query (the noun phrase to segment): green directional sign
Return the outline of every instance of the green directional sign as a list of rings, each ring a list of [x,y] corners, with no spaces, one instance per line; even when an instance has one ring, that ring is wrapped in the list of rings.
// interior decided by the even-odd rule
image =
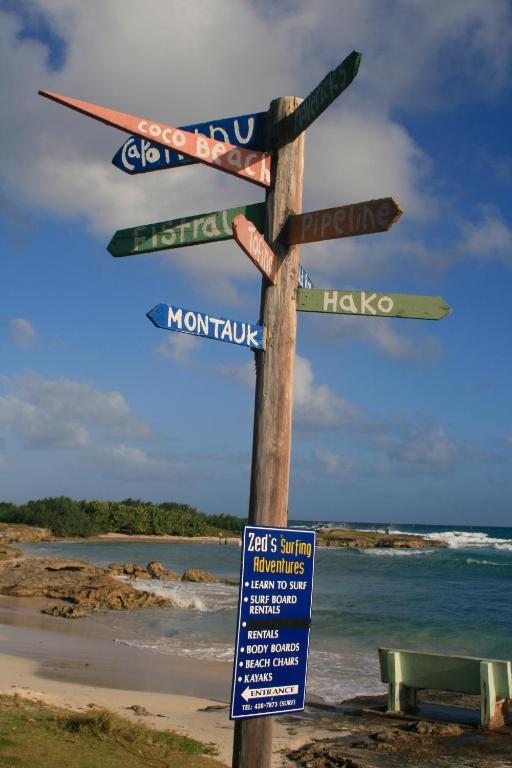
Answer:
[[[275,146],[280,147],[296,138],[348,87],[357,75],[362,56],[357,51],[353,51],[335,69],[331,70],[315,88],[294,111],[282,119],[273,127],[272,138]]]
[[[118,257],[133,255],[229,239],[233,238],[232,222],[237,215],[242,214],[260,230],[264,230],[264,221],[265,203],[257,203],[248,205],[206,213],[120,230],[115,233],[107,248],[111,255]]]
[[[302,311],[386,317],[397,317],[417,319],[440,320],[451,312],[451,308],[442,297],[418,295],[322,289],[298,289],[297,310]]]

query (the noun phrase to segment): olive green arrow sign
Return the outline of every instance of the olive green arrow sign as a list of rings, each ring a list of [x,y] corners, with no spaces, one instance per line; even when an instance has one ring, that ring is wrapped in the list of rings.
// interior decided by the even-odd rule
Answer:
[[[297,311],[305,311],[386,317],[397,317],[417,319],[438,320],[451,313],[452,309],[441,297],[407,294],[400,294],[321,289],[298,289],[297,306]]]
[[[264,203],[257,203],[248,205],[195,215],[177,219],[149,224],[117,231],[107,247],[108,251],[115,257],[120,257],[229,239],[233,238],[232,222],[237,215],[242,214],[260,230],[264,228]]]

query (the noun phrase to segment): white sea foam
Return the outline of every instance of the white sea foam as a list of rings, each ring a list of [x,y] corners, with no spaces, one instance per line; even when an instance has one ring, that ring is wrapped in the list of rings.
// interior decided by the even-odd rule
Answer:
[[[445,541],[450,548],[464,549],[471,548],[483,548],[507,551],[512,551],[512,539],[493,538],[482,532],[472,532],[471,531],[448,531],[424,534],[424,538]]]
[[[176,607],[190,609],[202,612],[222,612],[233,609],[237,606],[238,590],[236,586],[221,584],[210,584],[186,582],[170,580],[140,579],[130,579],[118,575],[118,579],[129,582],[131,586],[140,591],[145,591],[171,600]]]
[[[495,566],[499,566],[502,564],[495,562],[486,560],[482,559],[483,560],[472,558],[467,558],[465,562],[468,564],[483,565]]]
[[[364,550],[360,550],[366,554],[376,556],[408,557],[414,556],[431,555],[439,550],[431,548],[417,549],[400,548],[396,549],[390,548],[365,548]]]

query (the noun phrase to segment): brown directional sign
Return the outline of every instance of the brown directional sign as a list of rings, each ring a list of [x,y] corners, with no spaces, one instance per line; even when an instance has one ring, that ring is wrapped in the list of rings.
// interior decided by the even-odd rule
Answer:
[[[402,211],[393,198],[389,197],[332,208],[289,216],[280,239],[288,244],[307,243],[337,238],[375,233],[388,230],[398,219],[402,215]]]
[[[328,73],[320,83],[293,112],[283,118],[272,127],[272,140],[275,147],[281,147],[285,144],[292,141],[310,125],[350,84],[357,74],[362,56],[357,51],[353,51],[349,56],[334,69]]]
[[[272,284],[276,285],[276,275],[279,263],[278,259],[262,235],[251,221],[248,220],[243,214],[239,214],[234,219],[232,225],[234,238],[238,244],[259,270]]]
[[[251,182],[264,187],[270,186],[270,154],[254,150],[250,150],[210,138],[162,123],[116,111],[97,105],[45,91],[39,91],[40,95],[60,103],[106,124],[136,135],[225,172],[242,177]]]

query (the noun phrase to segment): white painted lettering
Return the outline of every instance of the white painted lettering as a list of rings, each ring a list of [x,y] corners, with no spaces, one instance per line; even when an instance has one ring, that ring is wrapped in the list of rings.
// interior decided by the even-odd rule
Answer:
[[[380,311],[384,313],[388,313],[392,311],[394,304],[393,300],[388,296],[382,296],[377,303],[377,306]]]
[[[144,120],[140,121],[137,127],[138,131],[142,132],[143,133],[147,133],[147,127],[148,123],[147,120]]]
[[[338,292],[336,291],[324,291],[324,302],[323,311],[336,311],[337,304]]]
[[[209,125],[209,129],[210,133],[210,138],[215,139],[215,133],[219,131],[221,138],[222,142],[229,143],[229,137],[226,131],[220,126]]]
[[[195,312],[190,311],[185,314],[184,319],[184,324],[186,329],[191,333],[195,332],[197,325],[197,318]]]
[[[233,341],[232,334],[231,325],[231,321],[227,320],[226,319],[224,327],[221,334],[221,340],[223,340],[227,337],[229,341]]]
[[[235,120],[233,125],[236,138],[239,144],[245,145],[249,142],[253,134],[254,130],[254,117],[248,118],[247,135],[243,139],[240,133],[239,124],[238,120]]]
[[[182,316],[183,312],[182,308],[177,308],[175,313],[173,307],[169,305],[168,312],[168,327],[172,328],[173,321],[178,327],[181,331],[182,325]]]
[[[247,341],[246,339],[247,346],[254,346],[259,347],[260,345],[256,338],[258,334],[258,330],[256,330],[252,331],[251,326],[249,323],[247,326]]]
[[[203,235],[208,238],[219,237],[222,235],[218,228],[216,222],[216,217],[214,213],[205,219],[202,228]]]
[[[214,318],[210,317],[210,321],[214,326],[214,338],[217,339],[219,338],[218,331],[220,323],[221,325],[224,321],[222,319]]]
[[[354,299],[352,294],[345,294],[340,298],[339,303],[340,309],[346,312],[353,313],[357,313],[357,308],[355,304]]]
[[[366,314],[367,310],[371,315],[376,315],[376,311],[374,307],[372,307],[370,302],[376,298],[376,294],[374,292],[367,297],[365,292],[361,292],[361,313]]]
[[[208,143],[204,137],[198,134],[196,138],[196,154],[198,158],[209,159],[210,155],[210,149]]]

